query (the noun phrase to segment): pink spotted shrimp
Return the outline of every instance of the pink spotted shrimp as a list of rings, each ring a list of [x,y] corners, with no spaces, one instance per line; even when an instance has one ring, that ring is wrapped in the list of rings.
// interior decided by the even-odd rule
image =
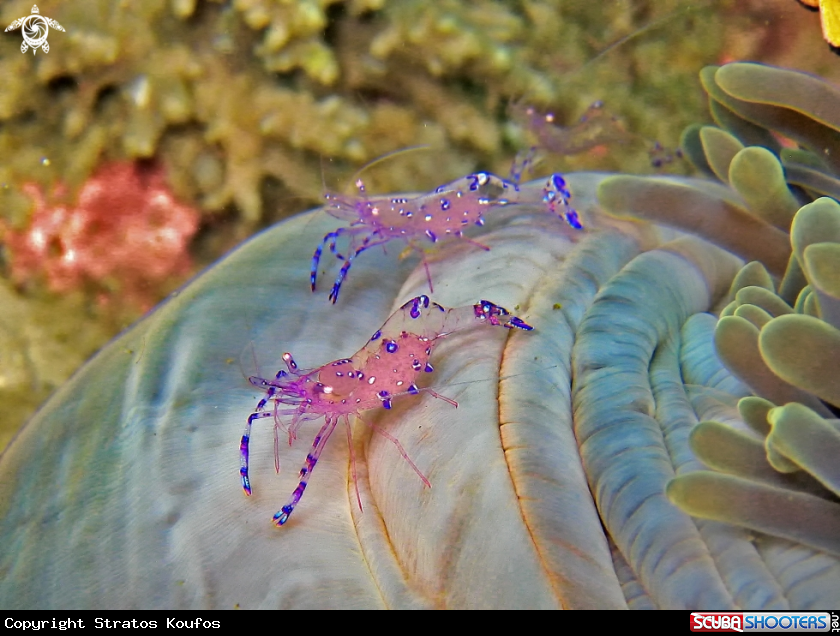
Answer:
[[[466,237],[463,231],[471,225],[484,226],[484,214],[490,209],[515,204],[540,202],[527,199],[517,184],[486,172],[478,172],[439,187],[431,193],[413,197],[367,197],[364,184],[360,178],[356,183],[359,194],[354,200],[328,193],[326,210],[331,216],[351,222],[350,227],[342,227],[325,235],[313,254],[310,273],[311,290],[315,292],[318,267],[324,247],[328,246],[337,259],[344,261],[331,290],[329,300],[336,302],[342,285],[356,257],[369,248],[400,239],[408,241],[410,246],[416,248],[414,241],[424,239],[434,243],[450,235],[468,241],[485,250],[489,248]],[[571,194],[562,175],[554,174],[546,182],[541,201],[552,214],[561,215],[573,228],[582,229],[577,212],[570,205]],[[346,255],[338,251],[337,240],[344,236],[349,237],[350,243]],[[424,258],[429,288],[433,291],[431,277]]]
[[[422,295],[407,302],[376,331],[364,347],[351,357],[337,360],[312,370],[300,370],[289,352],[282,355],[288,369],[279,371],[273,380],[252,376],[248,381],[267,392],[248,419],[240,444],[240,473],[242,486],[246,496],[251,494],[249,471],[249,448],[252,424],[259,419],[273,417],[275,424],[275,464],[279,468],[277,453],[281,417],[291,417],[287,428],[290,445],[304,421],[324,417],[325,422],[317,434],[299,473],[299,482],[289,499],[272,518],[277,526],[285,524],[303,495],[312,472],[329,438],[341,418],[344,422],[350,444],[352,474],[355,485],[356,480],[349,417],[379,406],[389,410],[395,397],[426,392],[457,407],[456,402],[416,383],[420,372],[433,372],[429,359],[435,346],[446,336],[475,325],[488,325],[530,331],[532,327],[502,307],[485,300],[471,306],[446,309]],[[432,485],[410,458],[398,440],[377,426],[369,424],[393,444],[428,488]],[[357,502],[361,510],[361,499],[356,485]],[[273,401],[273,408],[265,409]]]

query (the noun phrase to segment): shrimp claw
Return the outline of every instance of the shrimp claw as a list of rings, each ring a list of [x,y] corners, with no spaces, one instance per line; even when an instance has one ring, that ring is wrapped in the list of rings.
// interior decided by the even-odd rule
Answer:
[[[566,182],[562,175],[555,173],[550,176],[543,190],[544,193],[543,200],[551,213],[557,216],[561,216],[558,212],[558,207],[562,209],[562,218],[573,228],[579,230],[583,229],[577,211],[572,208],[570,203],[571,195]]]

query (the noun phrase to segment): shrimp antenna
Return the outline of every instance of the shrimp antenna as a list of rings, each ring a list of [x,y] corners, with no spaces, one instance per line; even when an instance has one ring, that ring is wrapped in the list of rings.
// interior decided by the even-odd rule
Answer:
[[[615,49],[626,43],[644,35],[677,18],[705,8],[713,4],[715,0],[707,0],[693,6],[677,9],[666,14],[654,20],[634,31],[616,40],[603,49],[597,54],[569,73],[570,77],[576,75],[610,53]]]
[[[524,376],[528,376],[536,374],[540,372],[558,368],[559,364],[543,366],[537,365],[536,369],[529,371],[524,371],[497,377],[480,378],[465,381],[451,382],[424,388],[427,390],[432,388],[441,390],[453,387],[488,382],[499,382],[510,379]],[[409,391],[403,393],[395,394],[391,397],[399,397],[403,395],[411,394]]]
[[[325,175],[324,162],[324,156],[321,154],[319,154],[319,161],[321,174],[322,188],[322,193],[327,191]],[[332,161],[331,157],[329,160]]]
[[[364,165],[356,171],[350,179],[350,183],[355,184],[358,178],[367,170],[384,161],[388,160],[406,153],[422,150],[428,150],[432,147],[427,144],[421,144],[423,145],[410,146],[392,151],[376,158]]]
[[[642,36],[677,18],[707,7],[713,4],[717,0],[706,0],[691,7],[676,9],[617,39],[579,66],[570,70],[566,74],[566,78],[574,77],[618,48],[629,42]],[[508,113],[514,112],[525,100],[524,96],[514,99],[511,95],[507,108]],[[529,157],[529,161],[534,162],[533,157]],[[524,167],[520,174],[524,171]]]

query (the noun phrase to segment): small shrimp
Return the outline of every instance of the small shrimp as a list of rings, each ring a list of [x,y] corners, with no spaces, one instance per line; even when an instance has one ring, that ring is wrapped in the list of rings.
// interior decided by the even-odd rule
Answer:
[[[657,141],[652,143],[641,135],[628,131],[620,119],[606,110],[603,101],[599,100],[590,105],[575,125],[565,127],[556,123],[555,115],[550,112],[544,113],[529,105],[520,102],[511,104],[509,108],[509,116],[530,131],[538,142],[528,150],[517,154],[511,169],[512,179],[516,184],[520,181],[525,170],[531,168],[536,162],[535,158],[538,152],[560,155],[575,155],[605,144],[639,142],[644,143],[648,148],[651,165],[657,169],[683,156],[679,150],[672,152],[665,148]]]
[[[575,155],[589,150],[597,146],[616,142],[621,143],[632,140],[635,136],[628,132],[619,118],[611,114],[605,109],[603,101],[599,100],[591,104],[580,118],[576,124],[567,127],[561,126],[555,121],[555,116],[552,112],[542,113],[533,107],[518,103],[511,105],[509,112],[511,118],[525,126],[538,140],[538,148],[553,154],[566,155]]]
[[[603,101],[599,100],[591,104],[575,124],[565,127],[558,124],[553,113],[544,113],[520,100],[510,104],[508,108],[509,117],[533,133],[538,143],[527,151],[517,155],[512,168],[512,180],[518,184],[524,171],[535,163],[535,155],[539,151],[562,155],[573,155],[581,153],[603,144],[624,143],[635,140],[650,144],[649,140],[638,134],[628,131],[619,118],[605,110]],[[568,78],[579,76],[608,55],[629,43],[675,20],[706,9],[712,4],[712,0],[707,0],[685,7],[681,7],[657,18],[614,41],[585,62],[567,74]],[[647,149],[653,168],[660,168],[676,159],[683,158],[680,150],[670,151],[656,141]]]
[[[484,214],[491,208],[524,203],[535,203],[525,197],[517,184],[486,172],[477,172],[437,188],[434,192],[414,197],[366,197],[365,185],[361,179],[355,181],[360,197],[351,200],[328,193],[326,211],[337,218],[350,221],[351,225],[326,234],[313,254],[310,273],[311,290],[315,292],[318,266],[326,244],[337,259],[344,261],[330,293],[329,300],[336,302],[342,285],[355,258],[369,248],[387,243],[394,239],[404,239],[416,250],[413,240],[425,238],[434,243],[448,236],[454,236],[470,242],[485,250],[489,248],[465,236],[463,232],[469,225],[484,226]],[[549,211],[558,215],[558,206],[563,206],[563,216],[575,229],[581,229],[577,214],[570,206],[571,195],[562,177],[557,173],[549,178],[544,189],[543,200]],[[350,244],[346,255],[339,253],[336,243],[341,236],[350,237]],[[430,274],[424,258],[430,291],[433,291]]]
[[[290,445],[295,438],[302,422],[323,417],[325,422],[317,434],[299,474],[299,482],[288,501],[272,518],[278,527],[286,523],[305,491],[310,475],[339,419],[343,419],[350,444],[352,473],[358,504],[362,508],[356,477],[349,417],[379,406],[390,410],[394,397],[425,392],[458,408],[458,403],[426,387],[418,387],[416,382],[420,373],[434,371],[429,359],[434,348],[441,339],[457,331],[482,324],[529,331],[533,328],[504,308],[485,300],[471,306],[446,309],[422,294],[404,304],[371,337],[365,346],[350,358],[339,359],[312,370],[300,370],[290,353],[282,354],[288,369],[279,371],[273,380],[252,376],[248,381],[267,392],[248,419],[240,444],[240,473],[242,486],[246,496],[251,494],[249,471],[249,448],[252,423],[259,419],[273,417],[275,421],[275,465],[277,469],[278,431],[281,417],[291,416],[288,431]],[[379,427],[367,423],[394,445],[427,487],[432,485],[410,458],[398,440]],[[273,410],[265,410],[270,401],[274,402]],[[292,407],[281,409],[280,404]]]

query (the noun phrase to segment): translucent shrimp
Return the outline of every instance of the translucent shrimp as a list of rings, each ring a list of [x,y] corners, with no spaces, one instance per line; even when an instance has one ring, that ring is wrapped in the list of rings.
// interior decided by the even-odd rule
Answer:
[[[259,419],[274,417],[276,454],[281,418],[289,417],[288,432],[290,445],[303,421],[324,417],[325,422],[317,434],[299,474],[299,482],[288,501],[272,518],[277,526],[285,524],[303,495],[312,472],[331,434],[340,420],[345,423],[349,442],[351,433],[349,417],[374,408],[390,409],[395,397],[426,392],[457,407],[457,402],[417,384],[418,375],[434,371],[429,359],[439,340],[455,332],[478,325],[486,325],[530,331],[532,327],[500,306],[485,300],[470,306],[446,309],[422,295],[410,300],[394,313],[353,357],[336,360],[313,370],[300,370],[289,352],[282,355],[288,369],[279,371],[272,380],[253,376],[248,381],[267,392],[248,419],[240,444],[240,473],[242,486],[246,496],[251,494],[249,471],[249,448],[252,424]],[[431,484],[409,457],[398,440],[377,426],[369,424],[393,444],[428,488]],[[355,464],[350,443],[353,480],[356,484]],[[361,510],[361,499],[356,485],[357,500]],[[265,410],[270,402],[274,402],[273,409]]]
[[[536,141],[535,145],[516,156],[511,172],[513,181],[518,183],[526,169],[534,165],[538,152],[560,155],[576,155],[601,145],[615,143],[641,142],[647,146],[651,165],[657,169],[683,157],[679,149],[671,151],[657,141],[653,142],[638,134],[627,130],[622,121],[605,108],[603,101],[599,100],[589,106],[578,121],[568,126],[560,125],[554,113],[541,111],[523,100],[509,104],[508,116],[531,132]],[[677,19],[705,9],[713,3],[708,0],[685,7],[681,7],[656,19],[613,42],[587,61],[569,73],[567,77],[580,75],[611,53],[632,41]]]
[[[510,117],[520,123],[532,133],[538,141],[536,148],[552,154],[567,155],[579,154],[600,145],[618,142],[623,143],[637,138],[629,132],[618,118],[607,111],[602,101],[597,101],[591,104],[575,124],[565,127],[558,124],[553,113],[538,111],[535,107],[521,103],[512,104],[509,110]]]
[[[511,168],[512,180],[518,183],[525,171],[534,165],[538,154],[573,155],[588,151],[598,146],[615,143],[622,144],[633,142],[638,142],[646,145],[652,167],[660,168],[683,156],[680,150],[670,151],[657,141],[651,142],[639,134],[628,131],[623,122],[616,116],[606,110],[603,101],[599,100],[591,104],[575,124],[568,126],[559,125],[554,114],[550,112],[541,112],[534,107],[521,102],[512,104],[509,108],[510,117],[528,130],[536,140],[536,144],[526,151],[518,153]]]
[[[549,211],[559,215],[577,229],[581,228],[577,214],[570,206],[571,195],[560,174],[552,175],[545,184],[542,201],[530,199],[515,183],[486,172],[478,172],[437,188],[434,192],[414,197],[367,197],[364,184],[360,178],[356,184],[360,196],[352,199],[328,193],[326,211],[333,216],[351,222],[350,227],[342,227],[325,235],[313,254],[310,273],[311,289],[315,291],[319,263],[325,246],[340,260],[344,261],[328,298],[336,303],[341,287],[356,257],[369,248],[387,243],[395,239],[403,239],[416,249],[415,241],[425,239],[433,243],[450,236],[461,238],[485,250],[489,248],[466,237],[463,231],[471,225],[482,226],[485,222],[484,215],[490,209],[520,203],[544,203]],[[347,236],[351,240],[346,255],[338,252],[337,239]],[[433,291],[431,278],[426,267],[430,290]]]

